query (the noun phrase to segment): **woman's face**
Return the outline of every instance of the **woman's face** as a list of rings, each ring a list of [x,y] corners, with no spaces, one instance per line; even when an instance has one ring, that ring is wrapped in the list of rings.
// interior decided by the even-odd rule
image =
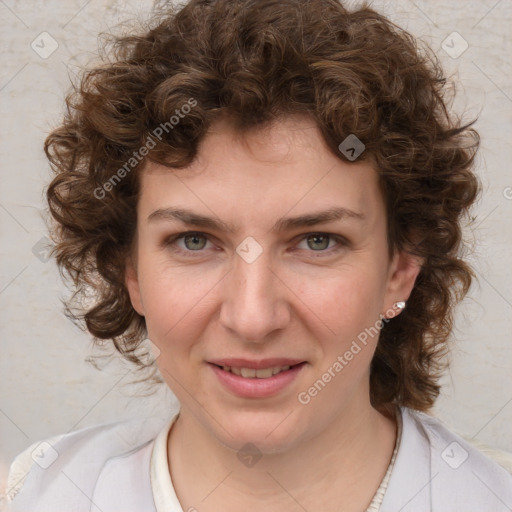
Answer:
[[[290,117],[264,130],[255,130],[241,139],[226,121],[217,122],[200,147],[198,158],[186,169],[174,170],[148,163],[141,176],[141,193],[138,206],[137,245],[134,267],[127,271],[127,283],[134,307],[146,320],[149,339],[161,350],[157,362],[164,379],[180,401],[182,414],[187,414],[224,445],[237,448],[250,441],[262,451],[281,451],[316,435],[344,415],[357,414],[369,407],[369,366],[377,342],[380,314],[391,315],[394,303],[408,298],[419,268],[412,259],[403,254],[388,256],[385,208],[375,172],[369,163],[346,163],[329,151],[313,121],[303,117]]]

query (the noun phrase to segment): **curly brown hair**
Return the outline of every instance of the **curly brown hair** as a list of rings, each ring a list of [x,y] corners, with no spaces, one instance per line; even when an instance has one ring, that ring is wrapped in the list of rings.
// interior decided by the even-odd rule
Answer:
[[[116,37],[104,64],[85,71],[66,100],[67,110],[61,125],[48,136],[44,147],[55,175],[47,191],[57,263],[62,273],[71,278],[75,293],[67,303],[67,312],[93,335],[97,343],[110,339],[121,354],[141,367],[147,366],[135,352],[146,335],[145,320],[133,308],[125,285],[125,261],[134,244],[140,169],[148,159],[171,168],[183,168],[192,162],[211,123],[226,113],[239,131],[262,126],[290,114],[305,114],[314,119],[332,152],[347,161],[337,146],[352,133],[366,145],[360,160],[368,158],[378,173],[387,211],[389,250],[404,250],[421,257],[423,264],[404,313],[384,324],[371,366],[370,388],[372,404],[377,407],[393,403],[428,411],[439,393],[438,379],[446,365],[447,344],[453,329],[453,308],[467,293],[474,274],[463,258],[466,245],[462,236],[462,222],[480,192],[479,182],[472,170],[480,138],[470,123],[464,124],[447,109],[446,79],[434,53],[405,31],[366,5],[351,12],[335,0],[192,0],[180,8],[167,7],[150,20],[152,24],[140,35],[130,34]],[[179,115],[178,125],[169,120]]]

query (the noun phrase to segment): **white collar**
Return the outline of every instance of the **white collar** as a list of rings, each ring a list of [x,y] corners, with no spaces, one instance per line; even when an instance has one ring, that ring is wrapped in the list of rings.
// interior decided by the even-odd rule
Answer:
[[[151,457],[151,484],[156,510],[156,512],[184,512],[177,497],[169,470],[168,451],[168,437],[171,429],[179,415],[179,410],[168,422],[155,439]],[[400,409],[397,407],[397,417],[398,425],[397,438],[393,455],[385,476],[382,481],[369,507],[366,512],[371,512],[380,510],[380,506],[384,497],[392,472],[401,442],[402,430],[402,417]]]
[[[388,468],[389,481],[379,508],[378,512],[395,512],[399,510],[406,512],[428,512],[446,510],[447,505],[457,505],[456,510],[487,510],[500,511],[511,510],[504,504],[512,502],[512,477],[507,471],[486,457],[461,437],[448,429],[435,417],[401,406],[402,429],[397,441],[396,459],[392,468]],[[168,435],[179,414],[179,410],[156,437],[151,456],[151,484],[156,512],[183,512],[171,480],[168,461]],[[456,469],[450,465],[451,459],[457,454],[456,450],[466,452],[467,462],[462,464]],[[378,492],[386,482],[386,476]]]
[[[168,453],[168,440],[169,432],[179,415],[178,410],[158,435],[155,440],[151,457],[150,477],[152,490],[156,509],[156,512],[184,512],[178,499],[174,488],[169,470]]]

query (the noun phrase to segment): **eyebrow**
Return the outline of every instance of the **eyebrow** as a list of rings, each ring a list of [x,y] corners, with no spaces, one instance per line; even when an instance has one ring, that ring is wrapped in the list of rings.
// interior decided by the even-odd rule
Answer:
[[[366,216],[362,213],[349,209],[341,207],[333,207],[326,210],[305,214],[298,216],[279,219],[271,229],[272,232],[278,232],[290,230],[297,228],[311,226],[323,223],[327,223],[345,219],[365,220]],[[236,233],[237,229],[234,225],[210,217],[204,216],[183,208],[170,208],[157,209],[148,216],[148,222],[152,222],[160,220],[165,220],[169,221],[178,220],[185,224],[231,233]]]

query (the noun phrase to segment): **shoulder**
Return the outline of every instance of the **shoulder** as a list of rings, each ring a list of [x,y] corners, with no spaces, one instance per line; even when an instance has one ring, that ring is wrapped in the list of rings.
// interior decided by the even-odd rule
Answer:
[[[497,470],[496,465],[499,466],[512,476],[512,453],[504,451],[491,447],[476,439],[470,438],[459,433],[453,429],[449,429],[439,418],[431,415],[410,409],[404,408],[404,413],[413,418],[415,422],[425,430],[434,445],[443,444],[447,442],[458,442],[467,453],[467,459],[477,454],[479,462],[484,462],[486,466],[492,467]],[[447,450],[443,457],[449,458],[452,450]],[[453,450],[457,449],[454,445]]]
[[[446,426],[440,419],[425,413],[402,407],[401,410],[404,423],[404,434],[409,451],[414,453],[403,458],[411,464],[416,454],[422,454],[426,466],[430,466],[423,476],[425,483],[424,493],[428,489],[432,510],[440,510],[448,504],[455,504],[460,507],[455,510],[468,510],[463,507],[487,507],[486,510],[493,511],[509,510],[512,503],[512,455],[466,439]],[[401,469],[410,471],[410,467]]]
[[[7,482],[6,497],[11,510],[51,510],[57,496],[60,505],[73,506],[73,510],[89,510],[92,497],[98,484],[100,474],[108,475],[114,461],[121,459],[125,461],[131,458],[134,463],[139,464],[150,456],[149,446],[170,419],[151,417],[99,425],[56,436],[34,443],[15,458],[10,467]],[[78,504],[83,502],[83,507]],[[124,467],[129,470],[125,463]]]

